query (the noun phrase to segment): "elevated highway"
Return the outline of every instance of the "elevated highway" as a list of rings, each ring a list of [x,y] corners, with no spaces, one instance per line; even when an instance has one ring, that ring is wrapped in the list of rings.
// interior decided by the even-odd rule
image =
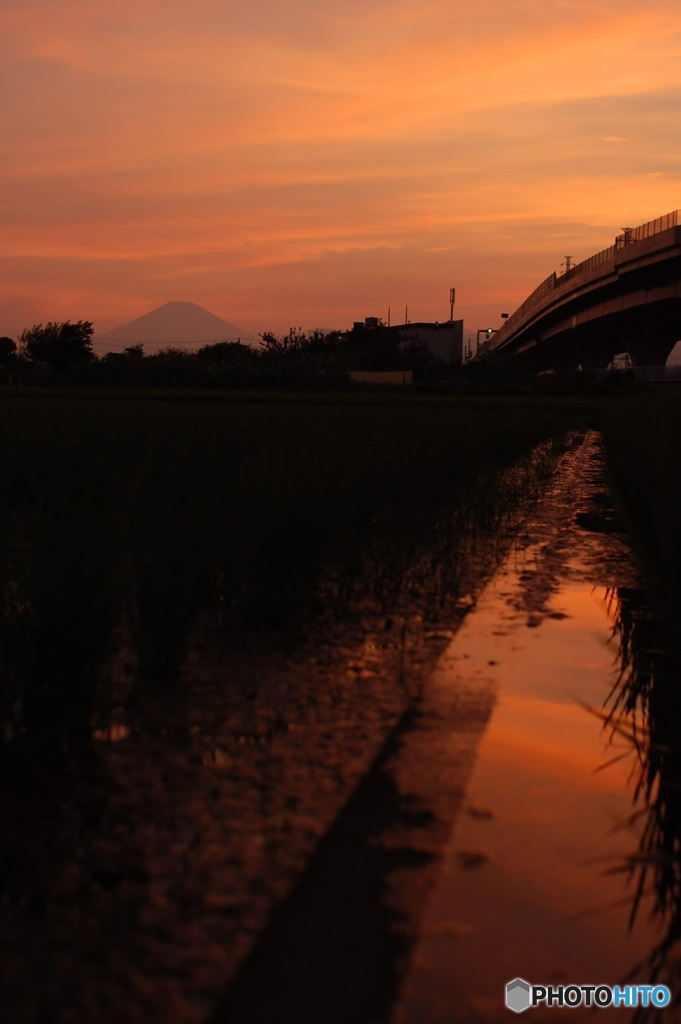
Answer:
[[[677,210],[639,227],[625,229],[612,246],[576,265],[559,277],[554,273],[538,286],[493,336],[489,348],[490,356],[521,358],[531,363],[538,369],[605,368],[617,353],[628,352],[634,366],[663,365],[681,334],[681,211]]]

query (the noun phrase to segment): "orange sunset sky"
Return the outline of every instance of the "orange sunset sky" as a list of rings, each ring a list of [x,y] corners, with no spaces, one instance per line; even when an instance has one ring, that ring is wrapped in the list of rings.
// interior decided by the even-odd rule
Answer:
[[[465,319],[466,334],[494,325],[569,255],[577,261],[611,244],[619,230],[681,207],[681,6],[677,0],[475,0],[316,0],[116,0],[0,0],[2,219],[0,333],[15,336],[26,326],[50,319],[89,319],[103,332],[170,300],[194,301],[253,333],[299,326],[346,327],[368,314],[403,320],[406,303],[411,320],[445,320],[449,314],[449,287],[456,286],[456,317]]]

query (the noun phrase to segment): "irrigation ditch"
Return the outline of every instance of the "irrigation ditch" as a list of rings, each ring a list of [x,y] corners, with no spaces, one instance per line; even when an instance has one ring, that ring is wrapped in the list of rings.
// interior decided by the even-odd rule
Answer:
[[[210,1019],[210,1024],[235,1020],[258,1024],[279,1015],[305,1022],[423,1024],[452,1021],[480,1024],[505,1021],[504,984],[516,975],[558,985],[598,976],[615,984],[666,982],[676,993],[679,949],[678,903],[676,899],[678,766],[674,758],[677,698],[670,652],[660,647],[660,627],[643,594],[640,575],[609,488],[601,439],[593,430],[574,438],[547,492],[525,520],[505,559],[428,673],[426,681],[317,850],[308,870],[274,917]],[[649,1019],[645,1011],[624,1010],[621,1019]],[[556,1010],[532,1011],[540,1020],[556,1020]],[[676,1020],[677,996],[663,1019]],[[572,1010],[558,1019],[582,1019]]]

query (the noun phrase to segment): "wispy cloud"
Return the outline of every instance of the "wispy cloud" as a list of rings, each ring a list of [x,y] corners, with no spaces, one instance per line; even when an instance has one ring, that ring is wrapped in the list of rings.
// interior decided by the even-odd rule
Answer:
[[[191,287],[194,301],[220,300],[217,311],[233,319],[231,305],[252,301],[261,280],[282,303],[282,322],[290,320],[293,300],[315,308],[326,294],[330,313],[354,319],[353,303],[369,280],[386,292],[418,288],[425,306],[454,273],[459,274],[461,311],[475,313],[511,252],[515,266],[503,270],[519,291],[554,268],[542,260],[563,259],[564,226],[576,255],[603,246],[620,223],[645,220],[680,204],[681,146],[676,126],[681,85],[681,14],[676,3],[600,3],[481,0],[465,7],[441,0],[313,4],[307,0],[277,6],[269,0],[230,11],[218,0],[121,1],[42,0],[0,10],[0,73],[7,102],[0,117],[0,151],[6,184],[0,199],[4,226],[3,252],[13,269],[0,286],[5,311],[24,309],[27,294],[73,303],[79,294],[109,317],[111,306],[134,306]],[[344,302],[327,298],[341,279],[348,292]],[[220,293],[217,282],[228,274],[232,283]],[[105,300],[107,274],[113,293]]]

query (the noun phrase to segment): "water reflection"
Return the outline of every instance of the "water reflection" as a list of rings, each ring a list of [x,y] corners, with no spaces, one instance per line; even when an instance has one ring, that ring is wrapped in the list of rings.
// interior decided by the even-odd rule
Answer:
[[[459,821],[441,880],[437,885],[400,1024],[432,1024],[449,1019],[454,1005],[469,1024],[504,1020],[503,986],[518,975],[535,983],[578,984],[631,980],[668,982],[670,953],[679,933],[678,722],[669,709],[669,684],[656,659],[665,664],[663,638],[633,591],[607,589],[567,574],[533,600],[538,560],[531,552],[515,563],[508,563],[456,637],[447,657],[453,687],[492,677],[498,684],[498,700],[467,791],[468,811]],[[533,1010],[533,1020],[561,1021],[561,1012]],[[605,733],[584,707],[595,709],[606,725]],[[576,1022],[585,1011],[570,1011],[565,1018]],[[620,1010],[620,1019],[631,1019],[632,1011]]]
[[[121,742],[129,738],[131,734],[131,730],[130,726],[119,723],[112,723],[103,728],[97,728],[92,731],[92,737],[94,741],[105,743],[116,743]]]
[[[651,614],[640,591],[621,588],[607,591],[604,603],[614,623],[613,635],[617,640],[617,677],[602,714],[614,742],[624,743],[630,760],[634,800],[633,817],[641,819],[640,844],[619,867],[631,876],[635,884],[629,925],[633,927],[642,919],[644,904],[663,927],[662,937],[636,966],[632,974],[668,984],[676,998],[667,1015],[676,1014],[681,1004],[681,962],[678,946],[681,935],[681,698],[678,687],[678,662],[670,648],[669,638],[660,619]]]

